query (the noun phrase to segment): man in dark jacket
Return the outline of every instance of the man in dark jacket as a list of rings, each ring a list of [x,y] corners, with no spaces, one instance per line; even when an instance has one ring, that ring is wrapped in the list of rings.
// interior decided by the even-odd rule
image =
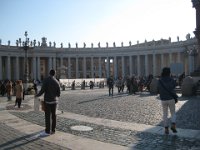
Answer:
[[[113,91],[114,81],[112,77],[109,77],[107,80],[107,85],[109,89],[109,96],[111,96],[112,95],[113,97]]]
[[[55,133],[56,123],[56,109],[58,101],[58,97],[60,96],[60,87],[59,83],[55,77],[54,77],[56,72],[52,68],[49,73],[49,77],[48,77],[45,79],[44,79],[40,92],[35,96],[37,97],[41,96],[44,92],[44,96],[45,116],[45,123],[46,127],[45,128],[45,132],[41,135],[43,136],[47,136],[51,134],[49,133],[53,134]],[[52,119],[52,126],[51,123],[51,117]]]

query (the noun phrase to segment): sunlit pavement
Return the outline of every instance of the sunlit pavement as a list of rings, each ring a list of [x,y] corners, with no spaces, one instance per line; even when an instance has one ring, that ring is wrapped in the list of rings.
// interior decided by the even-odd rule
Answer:
[[[175,135],[170,132],[169,136],[163,134],[162,121],[162,113],[160,103],[157,96],[150,95],[148,92],[138,93],[135,95],[129,95],[125,93],[118,94],[116,88],[113,96],[108,96],[108,88],[103,88],[105,89],[83,90],[78,89],[73,91],[69,89],[62,91],[57,112],[57,130],[55,134],[45,137],[40,137],[40,132],[44,131],[44,113],[41,111],[34,111],[34,101],[33,96],[26,96],[25,100],[22,105],[24,107],[19,109],[13,107],[15,97],[11,102],[7,102],[6,97],[0,97],[0,127],[0,149],[34,149],[38,148],[47,149],[81,149],[85,150],[102,149],[117,149],[155,149],[200,149],[200,136],[199,105],[200,107],[199,97],[179,98],[179,102],[176,106],[177,110],[177,121],[178,133]]]

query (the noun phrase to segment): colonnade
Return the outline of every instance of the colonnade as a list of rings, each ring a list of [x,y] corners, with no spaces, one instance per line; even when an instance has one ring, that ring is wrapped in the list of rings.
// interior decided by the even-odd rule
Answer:
[[[155,76],[159,76],[163,67],[168,67],[172,68],[172,72],[175,76],[184,72],[188,75],[195,70],[196,55],[192,55],[187,51],[196,44],[196,39],[187,39],[187,41],[182,42],[168,43],[161,45],[156,46],[155,44],[148,47],[146,42],[144,45],[136,45],[131,47],[95,48],[68,48],[36,47],[28,52],[28,70],[30,79],[37,79],[41,80],[48,75],[51,68],[56,69],[57,73],[57,77],[62,79],[89,78],[106,78],[112,76],[116,79],[119,77],[123,77],[135,75],[136,76],[147,76],[151,74]],[[20,51],[18,47],[4,46],[0,46],[0,66],[2,66],[0,69],[0,80],[11,79],[9,80],[24,79],[25,54]]]
[[[176,63],[185,63],[186,60],[182,52],[175,52],[177,53],[161,54],[150,54],[125,56],[90,56],[78,57],[74,56],[62,57],[28,57],[29,68],[28,73],[29,71],[31,79],[37,79],[41,80],[48,75],[49,70],[53,68],[57,69],[58,78],[106,78],[109,76],[113,76],[114,78],[130,76],[134,75],[137,76],[147,76],[152,73],[155,76],[159,76],[162,68],[166,66],[170,67],[171,64]],[[24,71],[24,57],[4,56],[0,56],[0,66],[3,66],[0,70],[0,79],[10,79],[14,80],[19,79],[23,79]],[[191,55],[187,58],[191,62],[189,66],[193,66]],[[193,68],[189,67],[188,71],[192,71]]]

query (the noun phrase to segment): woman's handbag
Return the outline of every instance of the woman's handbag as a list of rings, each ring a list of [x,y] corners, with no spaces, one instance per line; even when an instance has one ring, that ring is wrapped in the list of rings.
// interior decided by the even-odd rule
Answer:
[[[160,83],[163,88],[172,96],[175,101],[176,104],[178,101],[178,95],[175,93],[168,90],[164,85],[160,79],[159,81]]]
[[[41,101],[41,110],[44,111],[45,111],[45,102],[43,101]]]

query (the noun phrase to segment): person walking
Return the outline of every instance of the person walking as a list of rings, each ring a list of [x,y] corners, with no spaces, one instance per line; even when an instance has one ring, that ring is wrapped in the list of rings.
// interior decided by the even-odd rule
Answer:
[[[6,84],[6,90],[8,101],[11,101],[12,99],[13,88],[12,87],[12,83],[9,79]]]
[[[107,85],[109,89],[109,96],[113,96],[113,91],[114,81],[112,77],[109,77],[107,80]]]
[[[175,105],[175,101],[172,93],[175,93],[175,88],[176,84],[174,80],[170,76],[170,68],[166,67],[162,69],[162,72],[161,77],[158,83],[158,86],[160,97],[161,102],[163,111],[163,121],[165,129],[165,134],[169,134],[169,128],[168,113],[168,109],[170,110],[171,116],[171,129],[173,133],[175,133],[177,132],[176,127],[176,118]]]
[[[58,81],[55,77],[56,71],[52,69],[49,73],[49,77],[45,78],[42,85],[41,89],[37,95],[35,95],[35,97],[39,97],[40,96],[44,93],[44,97],[45,115],[45,132],[41,133],[41,136],[47,136],[55,133],[56,123],[56,109],[58,101],[58,97],[60,97],[60,85]],[[52,121],[52,125],[51,123]]]
[[[15,107],[19,106],[17,107],[20,108],[21,107],[21,103],[23,98],[23,89],[22,80],[17,80],[16,83],[15,89],[16,93],[16,96]]]

